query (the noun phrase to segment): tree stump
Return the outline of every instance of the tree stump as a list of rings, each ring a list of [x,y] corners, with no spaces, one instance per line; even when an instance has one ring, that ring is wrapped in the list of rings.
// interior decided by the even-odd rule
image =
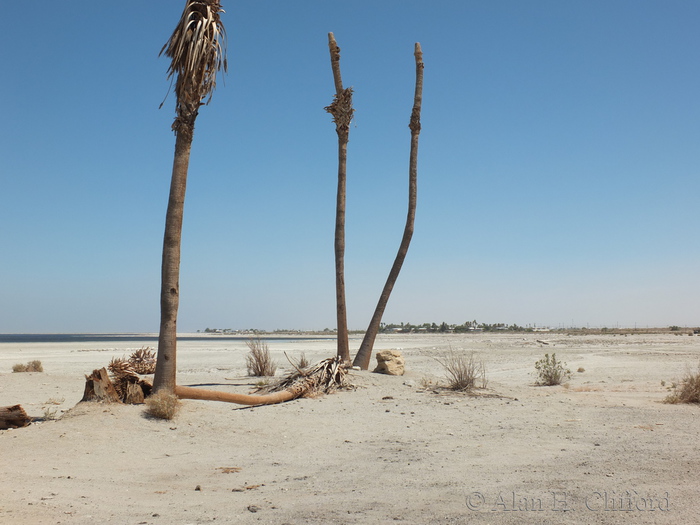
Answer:
[[[11,428],[18,428],[26,426],[31,422],[31,419],[20,405],[13,405],[15,406],[0,407],[0,430],[3,430]]]
[[[86,377],[86,381],[84,395],[81,401],[103,401],[121,403],[120,398],[112,382],[109,377],[107,370],[104,368],[94,370],[92,374]]]

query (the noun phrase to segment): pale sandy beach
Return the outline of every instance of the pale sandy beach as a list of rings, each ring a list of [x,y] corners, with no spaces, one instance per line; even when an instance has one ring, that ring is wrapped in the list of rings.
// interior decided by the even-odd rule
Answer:
[[[279,405],[248,408],[224,403],[185,400],[177,419],[166,421],[146,418],[143,406],[81,403],[86,373],[153,341],[126,341],[0,344],[0,406],[21,404],[31,416],[40,417],[54,409],[59,418],[0,433],[0,523],[27,524],[258,524],[363,524],[386,523],[423,524],[694,523],[700,515],[700,406],[662,404],[669,384],[700,362],[700,337],[674,334],[643,335],[489,334],[380,336],[374,350],[400,348],[406,359],[407,375],[395,377],[365,372],[351,372],[354,389],[315,399],[302,399]],[[245,376],[246,341],[213,337],[179,342],[179,384],[248,393],[256,380]],[[488,389],[473,396],[424,387],[444,379],[443,369],[435,359],[449,350],[474,351],[487,367]],[[297,358],[303,350],[312,362],[334,355],[333,338],[271,340],[269,346],[282,374],[291,369],[283,352]],[[574,375],[566,386],[536,387],[534,363],[548,351],[567,362]],[[43,361],[44,373],[12,373],[12,365],[36,359]]]

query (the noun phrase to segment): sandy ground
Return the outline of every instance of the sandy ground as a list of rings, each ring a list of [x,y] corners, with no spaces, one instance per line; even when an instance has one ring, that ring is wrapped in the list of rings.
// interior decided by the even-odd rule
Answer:
[[[60,419],[35,423],[22,429],[0,431],[0,524],[201,524],[208,523],[273,524],[423,524],[694,523],[700,515],[700,407],[662,404],[667,385],[700,361],[700,338],[681,335],[576,336],[549,334],[392,335],[379,337],[375,349],[398,348],[404,352],[408,371],[402,378],[353,371],[354,390],[272,406],[248,408],[208,401],[185,401],[178,417],[170,422],[145,418],[144,407],[81,402],[85,374],[143,345],[135,342],[0,345],[0,407],[20,403],[32,417],[55,409]],[[247,393],[255,381],[245,376],[245,341],[212,339],[180,342],[178,383]],[[449,350],[473,352],[487,365],[488,389],[475,397],[431,388],[445,376],[435,358]],[[334,354],[334,340],[321,339],[313,341],[271,341],[270,348],[281,368],[290,368],[282,352],[297,356],[303,351],[313,362]],[[536,387],[534,361],[553,351],[575,372],[568,386]],[[11,373],[12,364],[41,359],[45,373]]]

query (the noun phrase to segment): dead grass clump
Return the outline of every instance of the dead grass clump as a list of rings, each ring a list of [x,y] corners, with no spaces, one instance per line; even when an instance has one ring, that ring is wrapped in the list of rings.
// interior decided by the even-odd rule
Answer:
[[[246,357],[246,362],[248,375],[258,377],[263,377],[274,376],[277,368],[277,366],[271,358],[268,345],[258,337],[248,339],[246,343],[249,349],[249,353]]]
[[[448,354],[442,358],[435,358],[443,367],[447,377],[448,388],[457,391],[467,391],[477,388],[486,388],[487,383],[484,362],[476,360],[473,352],[469,355],[462,353],[457,353],[451,350]]]
[[[302,369],[308,368],[310,366],[310,362],[306,356],[304,352],[302,352],[298,362],[298,367]]]
[[[26,364],[14,364],[12,370],[17,373],[26,372],[43,372],[43,366],[40,360],[33,360]]]
[[[145,401],[147,414],[155,418],[169,420],[173,419],[178,412],[181,406],[181,402],[175,395],[164,390],[160,390],[146,399]]]
[[[679,384],[673,384],[672,393],[665,398],[664,402],[673,404],[682,403],[700,403],[700,363],[695,371],[688,369]]]

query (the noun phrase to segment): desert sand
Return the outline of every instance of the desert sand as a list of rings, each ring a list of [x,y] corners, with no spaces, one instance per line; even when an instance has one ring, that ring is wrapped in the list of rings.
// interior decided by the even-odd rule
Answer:
[[[151,342],[67,343],[4,343],[0,345],[0,406],[20,404],[35,418],[54,411],[57,419],[33,423],[25,428],[0,431],[0,523],[25,524],[308,524],[424,524],[695,523],[700,515],[700,406],[662,404],[669,384],[700,361],[700,337],[669,334],[645,335],[485,334],[382,335],[374,349],[401,348],[408,372],[400,377],[353,371],[348,378],[356,388],[313,399],[301,399],[278,405],[251,408],[217,402],[185,400],[178,416],[170,421],[147,418],[143,405],[81,403],[86,373]],[[245,376],[246,341],[213,338],[180,341],[178,355],[178,384],[249,393],[256,380]],[[486,365],[488,388],[471,395],[438,389],[445,373],[435,358],[450,350],[472,352]],[[334,355],[335,341],[329,338],[269,341],[280,375],[291,369],[283,352],[297,358],[303,350],[312,362]],[[574,373],[566,386],[536,387],[534,361],[553,351]],[[44,373],[12,373],[12,364],[41,359]]]

